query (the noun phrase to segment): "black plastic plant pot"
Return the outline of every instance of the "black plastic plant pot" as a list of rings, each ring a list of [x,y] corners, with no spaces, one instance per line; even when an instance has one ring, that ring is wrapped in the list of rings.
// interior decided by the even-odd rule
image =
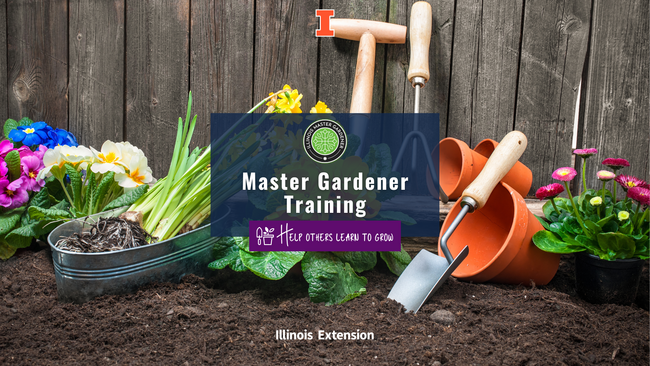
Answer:
[[[622,259],[611,261],[601,259],[597,256],[583,252],[578,252],[575,257],[576,290],[579,296],[590,303],[601,304],[610,303],[615,304],[628,305],[634,302],[639,284],[642,270],[645,261],[641,259]]]

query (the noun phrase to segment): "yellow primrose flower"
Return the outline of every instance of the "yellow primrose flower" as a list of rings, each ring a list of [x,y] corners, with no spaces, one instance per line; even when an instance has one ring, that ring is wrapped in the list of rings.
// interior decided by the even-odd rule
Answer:
[[[143,184],[150,183],[153,179],[152,172],[148,165],[148,161],[143,152],[132,156],[129,163],[128,172],[124,173],[119,173],[115,175],[115,179],[121,187],[128,188],[133,188]]]
[[[110,171],[117,173],[125,173],[124,167],[120,165],[122,162],[122,153],[119,147],[114,142],[107,140],[102,146],[101,151],[98,151],[91,147],[94,156],[96,161],[95,163],[91,165],[91,170],[95,173],[105,174]]]
[[[629,219],[630,213],[626,211],[620,211],[618,214],[618,220],[620,221],[624,221],[628,219]]]
[[[597,206],[601,205],[603,201],[601,197],[594,197],[589,201],[592,206]]]
[[[329,113],[329,114],[333,113],[331,109],[329,109],[327,105],[323,102],[322,101],[318,101],[318,102],[315,106],[311,108],[310,113],[315,114],[322,114]]]
[[[290,92],[291,88],[288,84],[283,87],[283,89],[288,91],[280,94],[279,93],[279,98],[276,104],[277,111],[275,112],[282,113],[302,113],[301,108],[300,110],[301,103],[300,101],[303,96],[302,94],[299,94],[298,90],[295,89]]]

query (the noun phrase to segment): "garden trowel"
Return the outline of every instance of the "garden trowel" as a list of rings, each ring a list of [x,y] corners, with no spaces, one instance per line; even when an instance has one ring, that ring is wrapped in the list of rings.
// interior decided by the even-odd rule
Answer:
[[[439,256],[426,250],[421,250],[402,273],[387,297],[402,304],[406,310],[416,313],[435,291],[437,291],[467,256],[470,248],[466,245],[454,259],[447,246],[447,241],[467,214],[483,208],[497,183],[505,176],[518,160],[526,148],[527,140],[524,134],[518,131],[512,131],[506,135],[491,155],[480,174],[464,191],[461,198],[461,210],[440,240],[440,247],[445,257]]]

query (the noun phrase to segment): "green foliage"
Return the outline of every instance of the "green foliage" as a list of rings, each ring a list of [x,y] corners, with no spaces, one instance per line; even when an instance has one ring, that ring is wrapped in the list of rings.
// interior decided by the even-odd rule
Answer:
[[[342,261],[330,253],[316,252],[306,252],[302,264],[302,270],[305,278],[309,285],[308,293],[313,302],[318,303],[322,302],[328,305],[337,304],[341,304],[366,293],[366,289],[367,279],[356,274],[350,264]]]
[[[16,149],[7,153],[4,159],[7,165],[8,170],[9,180],[12,181],[20,178],[21,174],[21,161],[19,153]]]
[[[81,174],[77,171],[75,167],[68,163],[65,163],[65,170],[70,180],[70,185],[72,193],[73,204],[74,208],[79,210],[81,209],[82,195],[82,190],[83,184]]]
[[[396,275],[400,275],[406,268],[411,261],[410,255],[409,255],[402,246],[401,251],[397,252],[390,251],[386,252],[381,252],[379,253],[381,257],[386,263],[390,271]]]
[[[129,206],[136,202],[136,201],[148,191],[149,185],[143,184],[124,194],[112,201],[107,204],[101,211],[105,211],[125,206]]]
[[[569,253],[583,251],[599,256],[601,259],[610,260],[636,258],[648,259],[648,246],[647,238],[648,218],[647,210],[637,210],[637,204],[629,199],[615,202],[611,193],[607,190],[594,190],[588,189],[579,196],[574,197],[580,220],[576,217],[570,200],[565,198],[554,198],[559,214],[555,211],[550,200],[544,204],[543,211],[548,223],[538,218],[547,231],[540,231],[533,236],[533,243],[542,250],[555,253]],[[604,197],[603,202],[600,206],[593,206],[590,202],[593,197]],[[630,215],[629,220],[618,220],[618,213],[622,211],[627,211]]]
[[[377,256],[376,252],[369,251],[371,252],[332,252],[332,254],[342,261],[349,264],[355,272],[360,273],[374,268],[377,262]]]

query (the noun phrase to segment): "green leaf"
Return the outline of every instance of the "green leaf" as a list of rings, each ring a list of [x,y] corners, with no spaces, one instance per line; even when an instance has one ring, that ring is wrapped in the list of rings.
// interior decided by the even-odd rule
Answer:
[[[611,220],[617,216],[615,215],[610,215],[596,222],[596,226],[597,225],[601,228]]]
[[[114,200],[110,202],[104,207],[102,211],[105,211],[113,209],[124,206],[129,206],[136,202],[140,197],[146,193],[150,186],[143,184],[128,192],[122,195]]]
[[[83,186],[81,174],[70,164],[66,162],[65,166],[65,170],[70,180],[70,185],[72,188],[72,197],[75,209],[81,209],[81,204],[82,196],[81,198],[82,184]]]
[[[401,221],[403,224],[408,225],[413,225],[417,223],[415,220],[408,215],[402,212],[392,211],[380,211],[377,216],[381,218],[381,219],[388,220]]]
[[[548,223],[542,218],[536,215],[535,216],[536,218],[540,223],[546,230],[550,230],[550,227]]]
[[[26,248],[30,246],[32,242],[32,237],[21,236],[15,235],[17,236],[11,236],[11,238],[6,238],[7,244],[12,247],[17,248]]]
[[[583,230],[580,224],[576,218],[575,217],[569,216],[570,217],[566,217],[563,221],[563,226],[565,230],[573,234],[582,234]]]
[[[18,150],[15,150],[8,152],[4,159],[7,165],[9,178],[10,181],[13,181],[21,177],[21,161],[20,156]]]
[[[244,266],[260,277],[272,280],[277,280],[283,278],[292,267],[302,260],[305,252],[293,252],[289,251],[285,252],[248,252],[240,249],[240,255]]]
[[[21,216],[24,211],[22,210],[12,210],[7,212],[0,214],[0,235],[4,235],[8,233],[13,230],[16,225],[19,221]]]
[[[99,206],[104,199],[110,187],[114,181],[114,172],[111,171],[103,177],[101,181],[95,189],[91,194],[92,198],[90,205],[91,214],[102,211],[107,210],[106,208],[101,209]],[[121,207],[120,205],[116,207]]]
[[[86,191],[83,195],[82,210],[89,215],[91,214],[90,210],[90,204],[92,201],[92,197],[95,192],[96,184],[97,186],[95,173],[89,170],[86,171],[87,177],[86,176],[87,185],[83,189]]]
[[[533,235],[533,241],[536,246],[543,251],[562,254],[568,253],[579,252],[584,250],[586,248],[582,247],[570,246],[559,238],[553,233],[548,231],[539,231]]]
[[[50,204],[49,193],[49,189],[48,191],[47,187],[43,187],[30,201],[29,203],[30,207],[32,207],[49,208]]]
[[[70,207],[70,205],[68,201],[64,199],[65,200],[62,200],[50,208],[60,210],[68,210]]]
[[[619,228],[619,227],[618,223],[614,220],[612,220],[605,224],[602,228],[602,232],[617,232]]]
[[[28,126],[34,123],[31,119],[27,117],[23,117],[18,123],[19,126]]]
[[[29,207],[28,211],[31,218],[37,220],[51,220],[68,219],[73,217],[70,212],[66,210],[62,210],[57,208],[52,208],[46,209],[38,207],[33,206]]]
[[[9,233],[6,237],[8,241],[12,241],[15,238],[19,236],[22,237],[27,237],[31,239],[32,237],[36,238],[40,236],[48,233],[56,227],[56,225],[52,225],[49,229],[43,228],[50,222],[46,220],[40,220],[42,221],[35,222],[28,225],[21,226],[15,229]]]
[[[609,260],[620,259],[627,259],[633,257],[635,252],[635,241],[629,236],[619,233],[613,233],[601,233],[597,235],[598,244],[603,252],[607,253],[606,258],[600,258]]]
[[[11,119],[7,119],[4,125],[3,131],[4,135],[8,140],[9,138],[9,134],[12,130],[16,129],[19,125],[18,121]]]
[[[265,158],[258,159],[251,163],[248,172],[255,172],[256,176],[256,181],[263,177],[269,179],[274,176],[274,170],[273,165],[268,158],[264,157]],[[267,190],[258,190],[251,190],[247,191],[247,195],[250,202],[257,208],[262,210],[266,210],[266,206],[268,198],[271,193]]]
[[[265,207],[266,211],[271,212],[275,212],[278,207],[286,205],[285,204],[285,200],[284,198],[285,192],[281,190],[277,190],[279,191],[275,191],[268,196]]]
[[[355,272],[360,273],[374,268],[377,262],[377,256],[376,252],[369,251],[367,252],[330,252],[335,256],[345,263],[349,263]]]
[[[369,166],[369,176],[388,177],[392,171],[392,158],[389,146],[384,143],[376,145],[371,145],[367,154],[362,160]]]
[[[388,251],[379,253],[381,257],[386,263],[390,271],[396,275],[400,275],[405,269],[411,261],[410,255],[409,255],[402,246],[401,251],[397,252]]]
[[[343,262],[330,253],[318,252],[307,252],[302,262],[302,270],[305,278],[309,285],[308,292],[312,302],[318,303],[322,302],[328,305],[337,304],[341,304],[366,293],[366,289],[367,279],[357,275],[349,264]]]
[[[597,243],[593,240],[584,235],[578,235],[577,237],[576,235],[576,240],[580,243],[589,251],[597,255],[601,252],[600,248]]]
[[[17,248],[10,246],[4,239],[0,238],[0,259],[5,260],[9,259],[10,257],[14,255],[17,249]]]
[[[602,230],[597,224],[590,220],[585,220],[584,223],[587,229],[587,232],[585,233],[590,239],[594,240],[596,239],[596,235],[602,231]]]
[[[214,270],[218,269],[222,269],[228,266],[235,271],[240,272],[246,271],[247,269],[242,262],[239,248],[233,237],[222,237],[214,245],[213,253],[215,260],[208,265],[209,268]]]
[[[354,134],[348,134],[347,145],[345,152],[342,155],[340,159],[343,160],[350,156],[353,156],[356,152],[361,143],[361,141],[360,137]]]

